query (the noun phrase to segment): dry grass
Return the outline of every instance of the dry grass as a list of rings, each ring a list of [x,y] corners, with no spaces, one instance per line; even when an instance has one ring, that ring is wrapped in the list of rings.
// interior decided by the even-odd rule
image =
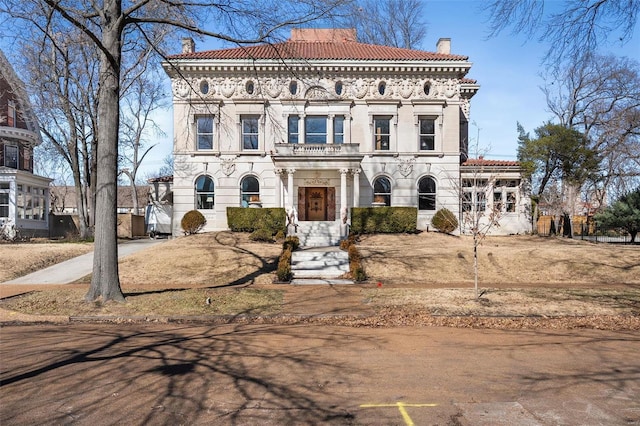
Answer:
[[[544,238],[533,236],[509,236],[505,237],[487,237],[479,248],[479,279],[482,286],[497,287],[545,286],[560,284],[565,286],[640,285],[640,246],[597,244],[576,240],[557,238]],[[436,233],[423,233],[415,235],[375,235],[362,237],[358,245],[363,256],[367,273],[372,279],[396,285],[453,287],[473,284],[473,246],[471,236],[453,236]]]
[[[249,289],[185,289],[154,292],[142,291],[134,291],[126,293],[126,303],[108,302],[104,304],[98,303],[87,303],[82,299],[86,291],[81,289],[34,292],[9,300],[2,305],[6,308],[24,313],[51,316],[138,316],[213,315],[268,315],[280,313],[284,292],[275,290]]]
[[[0,283],[25,275],[36,270],[42,269],[52,265],[89,252],[93,250],[93,243],[39,242],[37,243],[1,243],[0,246]]]
[[[363,236],[359,244],[370,283],[352,287],[349,291],[362,306],[397,315],[399,306],[430,315],[491,316],[615,316],[640,319],[640,246],[600,245],[568,239],[521,236],[487,238],[479,249],[480,269],[480,287],[488,291],[479,301],[473,297],[473,251],[471,239],[434,233],[424,233],[415,235],[383,235]],[[248,239],[248,234],[220,232],[195,235],[174,239],[125,258],[120,264],[121,285],[127,296],[127,303],[88,304],[82,301],[85,289],[49,290],[3,301],[3,307],[26,313],[73,316],[92,315],[125,316],[272,314],[282,312],[289,286],[272,287],[280,244],[255,243]],[[0,257],[8,268],[3,268],[1,277],[7,279],[57,260],[61,260],[91,250],[91,244],[18,244],[0,246]],[[298,293],[311,294],[298,288]]]

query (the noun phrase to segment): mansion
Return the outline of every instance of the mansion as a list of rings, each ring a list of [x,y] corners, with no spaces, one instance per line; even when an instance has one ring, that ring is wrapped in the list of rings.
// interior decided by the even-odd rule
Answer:
[[[451,39],[439,39],[435,52],[430,52],[358,43],[354,29],[294,29],[286,42],[198,52],[192,40],[184,38],[182,53],[170,57],[163,65],[172,82],[174,123],[173,234],[181,234],[180,220],[187,211],[197,209],[207,218],[206,230],[227,230],[226,207],[283,207],[299,221],[334,221],[348,217],[350,207],[385,206],[415,206],[418,210],[418,229],[427,229],[436,210],[446,208],[461,218],[461,232],[465,232],[462,215],[475,209],[499,208],[503,220],[497,232],[506,234],[530,232],[529,199],[517,163],[469,159],[468,142],[470,103],[480,86],[467,76],[472,65],[467,56],[451,54]]]

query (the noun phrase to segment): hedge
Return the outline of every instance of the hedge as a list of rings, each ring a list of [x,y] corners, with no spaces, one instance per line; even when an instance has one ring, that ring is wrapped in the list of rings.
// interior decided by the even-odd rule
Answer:
[[[351,209],[351,232],[358,234],[383,233],[413,233],[417,231],[417,218],[418,210],[414,207],[355,207]]]
[[[229,230],[236,232],[252,232],[258,229],[264,229],[269,231],[273,236],[279,231],[286,232],[286,213],[284,208],[253,208],[227,207],[227,219]]]

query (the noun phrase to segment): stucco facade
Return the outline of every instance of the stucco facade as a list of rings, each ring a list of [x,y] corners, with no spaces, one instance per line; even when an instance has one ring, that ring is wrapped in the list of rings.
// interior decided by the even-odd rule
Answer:
[[[337,220],[352,207],[380,204],[419,207],[418,227],[426,230],[436,210],[445,207],[460,215],[460,166],[467,158],[470,100],[479,88],[475,81],[465,78],[472,65],[466,56],[450,54],[450,39],[440,39],[435,53],[357,43],[354,30],[294,30],[289,41],[279,44],[196,52],[192,41],[184,40],[183,53],[170,58],[163,66],[172,80],[174,117],[174,233],[180,233],[180,220],[187,211],[197,208],[207,219],[207,230],[227,229],[226,207],[283,207],[296,213],[299,220]]]

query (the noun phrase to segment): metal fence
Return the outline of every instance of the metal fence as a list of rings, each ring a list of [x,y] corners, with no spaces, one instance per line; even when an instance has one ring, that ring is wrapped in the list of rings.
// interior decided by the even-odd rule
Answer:
[[[542,223],[538,223],[537,231],[539,236],[549,236],[553,235],[569,237],[571,235],[572,238],[599,243],[608,243],[631,244],[631,236],[625,229],[602,226],[591,220],[585,221],[573,221],[573,231],[572,236],[563,226],[563,220],[560,220],[558,226],[552,221],[547,221]],[[637,235],[634,244],[639,244]]]

